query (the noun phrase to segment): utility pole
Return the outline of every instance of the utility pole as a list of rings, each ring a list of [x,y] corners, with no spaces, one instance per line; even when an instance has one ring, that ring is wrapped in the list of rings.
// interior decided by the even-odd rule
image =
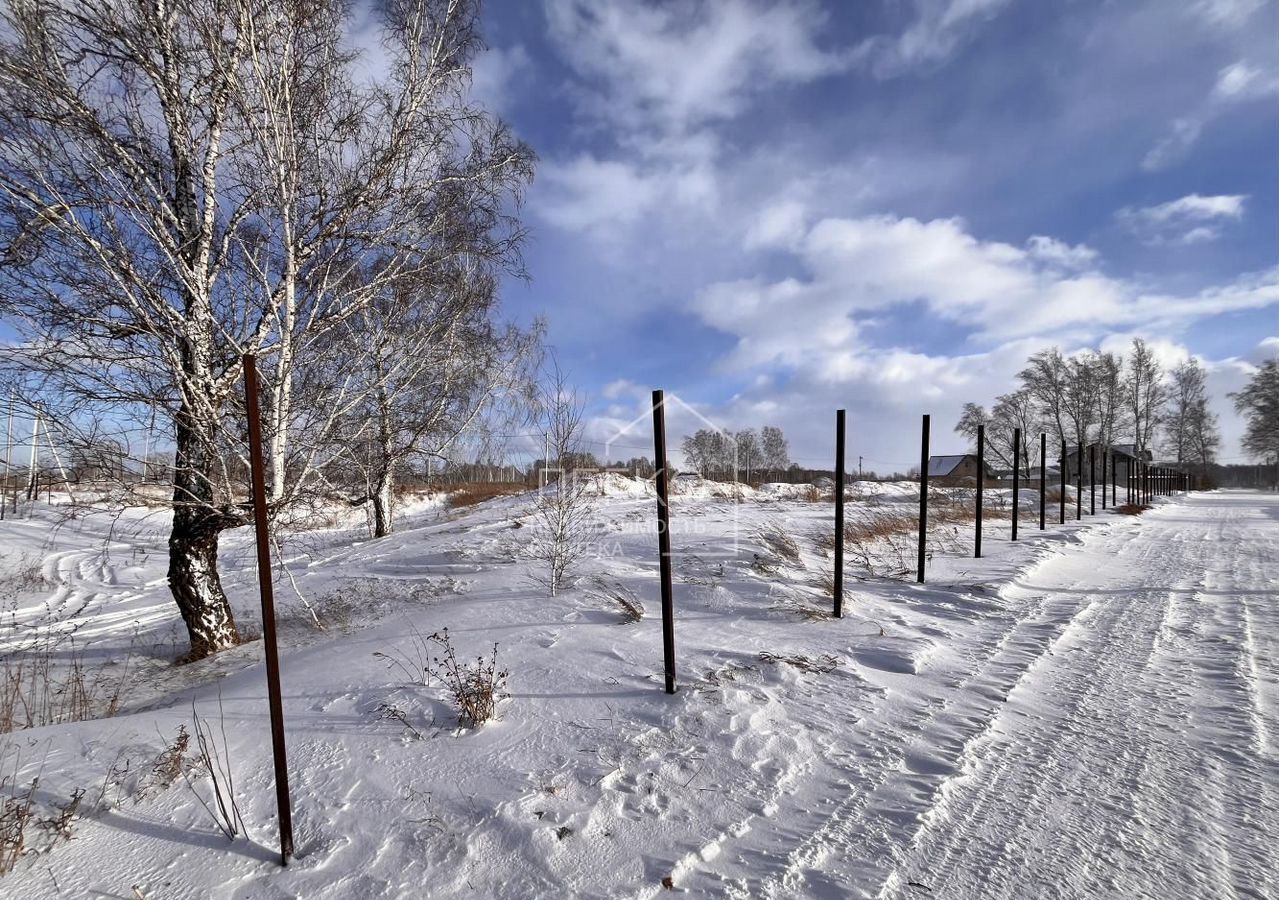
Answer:
[[[30,502],[38,491],[38,440],[40,421],[38,413],[32,426],[31,449],[28,477],[27,500]]]
[[[863,477],[863,466],[862,468],[863,457],[859,454],[858,471],[858,480],[861,481]]]

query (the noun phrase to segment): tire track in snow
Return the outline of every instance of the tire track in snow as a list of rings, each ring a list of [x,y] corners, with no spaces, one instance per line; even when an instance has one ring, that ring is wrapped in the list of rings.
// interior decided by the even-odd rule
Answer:
[[[964,767],[926,818],[903,863],[884,884],[881,897],[911,896],[906,881],[929,885],[933,897],[1093,896],[1164,897],[1170,895],[1260,897],[1277,861],[1265,835],[1279,829],[1274,812],[1275,775],[1255,753],[1254,706],[1247,694],[1250,646],[1243,618],[1246,599],[1227,590],[1205,593],[1213,572],[1230,572],[1245,585],[1266,584],[1257,560],[1275,558],[1218,519],[1237,518],[1237,509],[1213,510],[1210,497],[1199,516],[1214,540],[1196,540],[1196,527],[1154,513],[1131,543],[1118,547],[1094,574],[1099,610],[1074,647],[1044,657],[1018,689],[988,735],[966,749]],[[1141,579],[1129,593],[1112,588],[1134,564]]]

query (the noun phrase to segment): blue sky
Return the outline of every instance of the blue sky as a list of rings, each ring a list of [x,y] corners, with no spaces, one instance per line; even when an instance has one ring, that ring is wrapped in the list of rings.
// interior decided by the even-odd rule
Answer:
[[[475,91],[513,125],[541,156],[537,179],[527,199],[529,282],[507,285],[507,309],[522,319],[545,313],[561,360],[591,397],[592,437],[602,439],[644,410],[652,387],[664,387],[726,427],[780,423],[798,459],[820,465],[830,457],[833,409],[849,408],[851,450],[879,469],[904,468],[916,460],[919,413],[933,413],[935,448],[959,448],[951,430],[960,405],[1006,392],[1026,355],[1044,346],[1120,348],[1135,334],[1152,340],[1170,365],[1193,353],[1206,363],[1226,437],[1223,458],[1237,457],[1240,426],[1225,399],[1257,361],[1279,352],[1279,7],[1259,0],[1062,0],[867,0],[860,2],[489,0],[485,15],[489,49],[476,64]],[[697,424],[677,417],[673,431]]]

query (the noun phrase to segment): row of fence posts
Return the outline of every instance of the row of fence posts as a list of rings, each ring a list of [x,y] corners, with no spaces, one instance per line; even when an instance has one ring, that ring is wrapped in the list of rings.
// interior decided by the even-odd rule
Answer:
[[[1125,456],[1127,503],[1137,505],[1148,504],[1152,498],[1195,489],[1193,479],[1188,473],[1151,465]],[[930,416],[926,414],[922,415],[917,583],[924,583],[927,546]],[[977,482],[974,542],[974,558],[982,557],[986,441],[984,425],[979,425],[977,432]],[[1017,541],[1019,535],[1021,470],[1023,462],[1022,429],[1014,428],[1013,441],[1011,541]],[[1118,505],[1118,473],[1119,455],[1112,451],[1101,458],[1100,496],[1103,512]],[[1039,446],[1039,530],[1046,530],[1047,434],[1041,432]],[[1067,444],[1063,439],[1060,448],[1059,525],[1066,523],[1066,495],[1069,460]],[[1088,452],[1089,515],[1096,515],[1098,486],[1096,445],[1089,445]],[[1075,505],[1076,520],[1083,519],[1083,448],[1076,453]],[[844,410],[837,413],[837,460],[842,457],[844,434]],[[842,496],[837,502],[837,547],[842,533]],[[837,584],[842,584],[842,571],[837,576]],[[836,607],[842,607],[841,600],[837,598]],[[1107,501],[1107,477],[1110,497]],[[842,564],[842,555],[836,562]]]
[[[281,686],[271,570],[268,511],[266,498],[256,359],[246,353],[243,360],[252,492],[272,747],[280,835],[281,863],[286,865],[294,853]],[[674,624],[673,583],[669,501],[670,473],[667,456],[663,390],[652,393],[658,542],[665,693],[674,695],[677,687]],[[833,617],[843,617],[846,410],[836,411],[834,584]],[[1129,459],[1126,483],[1128,503],[1148,502],[1152,497],[1192,488],[1184,473],[1153,467]],[[922,416],[917,582],[924,583],[927,545],[930,415]],[[975,557],[981,557],[983,510],[985,435],[984,426],[979,426],[977,440],[977,481]],[[1021,458],[1021,430],[1014,431],[1012,539],[1017,541]],[[1046,459],[1046,434],[1040,434],[1039,530],[1045,529]],[[1064,440],[1061,446],[1060,523],[1064,524],[1067,450]],[[1082,465],[1077,465],[1076,515],[1081,518]],[[1095,448],[1090,447],[1090,484],[1095,489]],[[1110,463],[1112,494],[1116,490],[1114,454]],[[1103,510],[1105,475],[1103,466]],[[1095,496],[1090,509],[1095,513]]]

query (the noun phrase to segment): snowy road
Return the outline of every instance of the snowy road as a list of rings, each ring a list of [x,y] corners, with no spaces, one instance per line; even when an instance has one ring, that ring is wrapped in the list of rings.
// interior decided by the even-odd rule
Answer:
[[[1008,601],[1046,602],[1061,615],[1053,637],[1027,664],[991,721],[964,745],[956,770],[943,781],[917,832],[882,888],[883,897],[1117,897],[1258,898],[1279,896],[1279,761],[1276,757],[1276,638],[1279,577],[1279,497],[1220,493],[1195,496],[1147,514],[1136,529],[1118,528],[1086,536],[1082,544],[1047,559],[1002,592]]]

